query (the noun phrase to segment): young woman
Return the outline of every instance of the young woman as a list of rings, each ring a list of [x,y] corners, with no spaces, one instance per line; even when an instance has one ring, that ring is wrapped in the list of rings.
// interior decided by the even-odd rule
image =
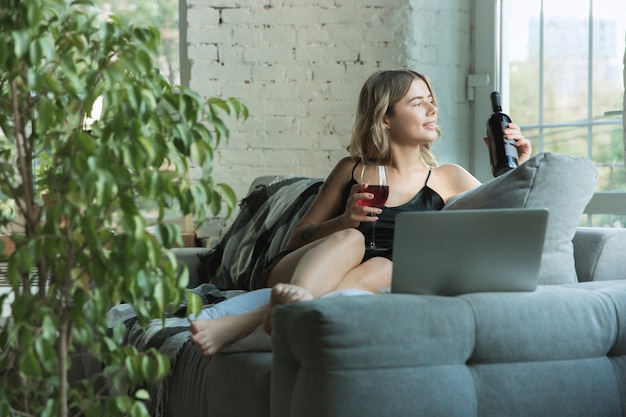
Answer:
[[[265,321],[269,333],[269,313],[273,304],[302,301],[348,289],[376,294],[381,287],[389,287],[391,280],[391,264],[394,218],[398,212],[410,210],[440,210],[452,196],[480,185],[479,181],[460,166],[453,164],[437,165],[430,148],[441,132],[437,124],[438,109],[434,93],[427,77],[414,71],[401,69],[375,72],[363,85],[359,98],[351,142],[348,148],[350,155],[339,162],[326,179],[316,199],[293,231],[286,249],[267,265],[267,287],[271,289],[271,302],[249,312],[207,320],[196,320],[191,323],[192,339],[207,356],[217,352],[224,346],[246,336]],[[374,199],[372,193],[360,192],[366,185],[359,182],[363,164],[387,166],[389,195],[383,208],[365,206],[361,201]],[[504,134],[515,143],[521,164],[531,156],[531,146],[516,124],[510,124]],[[382,251],[366,251],[364,230],[370,228],[372,222],[376,222],[376,240]]]

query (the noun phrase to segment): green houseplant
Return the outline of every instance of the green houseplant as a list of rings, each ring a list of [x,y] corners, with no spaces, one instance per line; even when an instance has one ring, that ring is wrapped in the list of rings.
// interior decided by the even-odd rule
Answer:
[[[155,351],[140,352],[123,344],[123,325],[108,329],[106,312],[109,307],[123,302],[133,305],[141,324],[164,317],[169,307],[183,302],[187,280],[167,248],[181,243],[180,230],[162,219],[168,205],[177,204],[181,212],[204,218],[206,206],[214,213],[233,208],[237,200],[229,187],[212,181],[213,149],[229,134],[222,117],[226,115],[239,119],[247,117],[247,108],[236,99],[211,98],[206,101],[189,89],[171,86],[154,65],[160,38],[155,28],[133,26],[113,17],[102,22],[87,1],[43,0],[0,0],[0,193],[14,200],[20,231],[9,236],[16,249],[9,259],[6,275],[11,293],[0,297],[0,301],[11,301],[11,318],[0,325],[0,416],[52,416],[85,415],[90,416],[147,415],[145,383],[167,374],[169,362]],[[69,376],[80,352],[86,352],[102,364],[102,373],[89,379],[74,381]],[[136,201],[151,201],[159,216],[153,234],[149,233]],[[202,179],[191,184],[186,173],[192,163],[204,170]],[[130,386],[115,395],[100,389],[104,377],[115,387]],[[97,98],[103,98],[100,118],[87,125]],[[54,195],[44,204],[39,194],[43,187]],[[10,222],[6,215],[0,215],[0,227]]]

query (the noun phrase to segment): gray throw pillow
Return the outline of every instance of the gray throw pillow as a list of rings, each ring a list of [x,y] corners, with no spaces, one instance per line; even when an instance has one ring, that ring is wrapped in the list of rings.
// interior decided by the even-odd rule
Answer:
[[[495,208],[545,208],[549,210],[549,216],[538,284],[560,284],[577,282],[573,253],[572,241],[584,209],[594,193],[598,172],[594,164],[587,158],[545,152],[537,155],[515,169],[453,198],[445,205],[444,210]],[[515,245],[514,237],[507,244]]]

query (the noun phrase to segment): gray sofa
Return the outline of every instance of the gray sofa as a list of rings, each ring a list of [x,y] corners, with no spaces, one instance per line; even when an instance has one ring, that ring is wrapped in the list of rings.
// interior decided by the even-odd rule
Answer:
[[[163,415],[192,417],[235,416],[304,417],[381,416],[626,416],[626,229],[578,227],[579,217],[595,186],[594,170],[583,160],[545,154],[508,177],[492,181],[448,204],[446,210],[479,205],[547,207],[551,214],[539,287],[535,292],[466,294],[455,297],[389,294],[328,298],[276,307],[272,314],[273,332],[270,345],[261,343],[204,358],[194,344],[184,344],[175,358],[160,411]],[[221,270],[220,276],[207,279],[221,287],[239,288],[243,278],[253,290],[253,279],[228,267],[239,258],[254,259],[260,245],[253,242],[268,234],[263,231],[249,236],[256,227],[253,214],[244,222],[251,225],[226,235],[215,270]],[[193,285],[207,281],[204,265],[206,249],[175,249],[175,253],[191,272]],[[256,207],[253,211],[265,219],[281,217]],[[292,223],[280,233],[273,232],[274,240],[283,239]],[[566,188],[560,196],[550,181]],[[241,243],[247,240],[257,251],[249,249]],[[485,198],[495,192],[501,201]],[[574,185],[585,192],[572,192]]]
[[[275,308],[273,319],[273,352],[240,352],[219,354],[212,358],[203,357],[194,345],[187,345],[180,353],[169,380],[165,412],[171,416],[263,416],[282,417],[355,416],[626,416],[626,229],[579,228],[574,241],[576,268],[582,282],[577,284],[541,285],[534,293],[493,293],[469,294],[454,297],[395,295],[341,297],[317,300]],[[177,252],[193,272],[197,268],[196,249],[184,249]]]

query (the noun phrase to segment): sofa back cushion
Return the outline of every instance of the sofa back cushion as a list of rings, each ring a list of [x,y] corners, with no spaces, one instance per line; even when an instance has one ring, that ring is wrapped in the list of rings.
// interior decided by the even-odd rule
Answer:
[[[595,189],[598,173],[594,164],[586,158],[553,153],[540,153],[515,169],[451,199],[442,210],[452,210],[488,208],[548,208],[549,216],[538,284],[560,284],[577,282],[572,241],[583,212]],[[509,243],[514,251],[515,240],[512,236]]]

